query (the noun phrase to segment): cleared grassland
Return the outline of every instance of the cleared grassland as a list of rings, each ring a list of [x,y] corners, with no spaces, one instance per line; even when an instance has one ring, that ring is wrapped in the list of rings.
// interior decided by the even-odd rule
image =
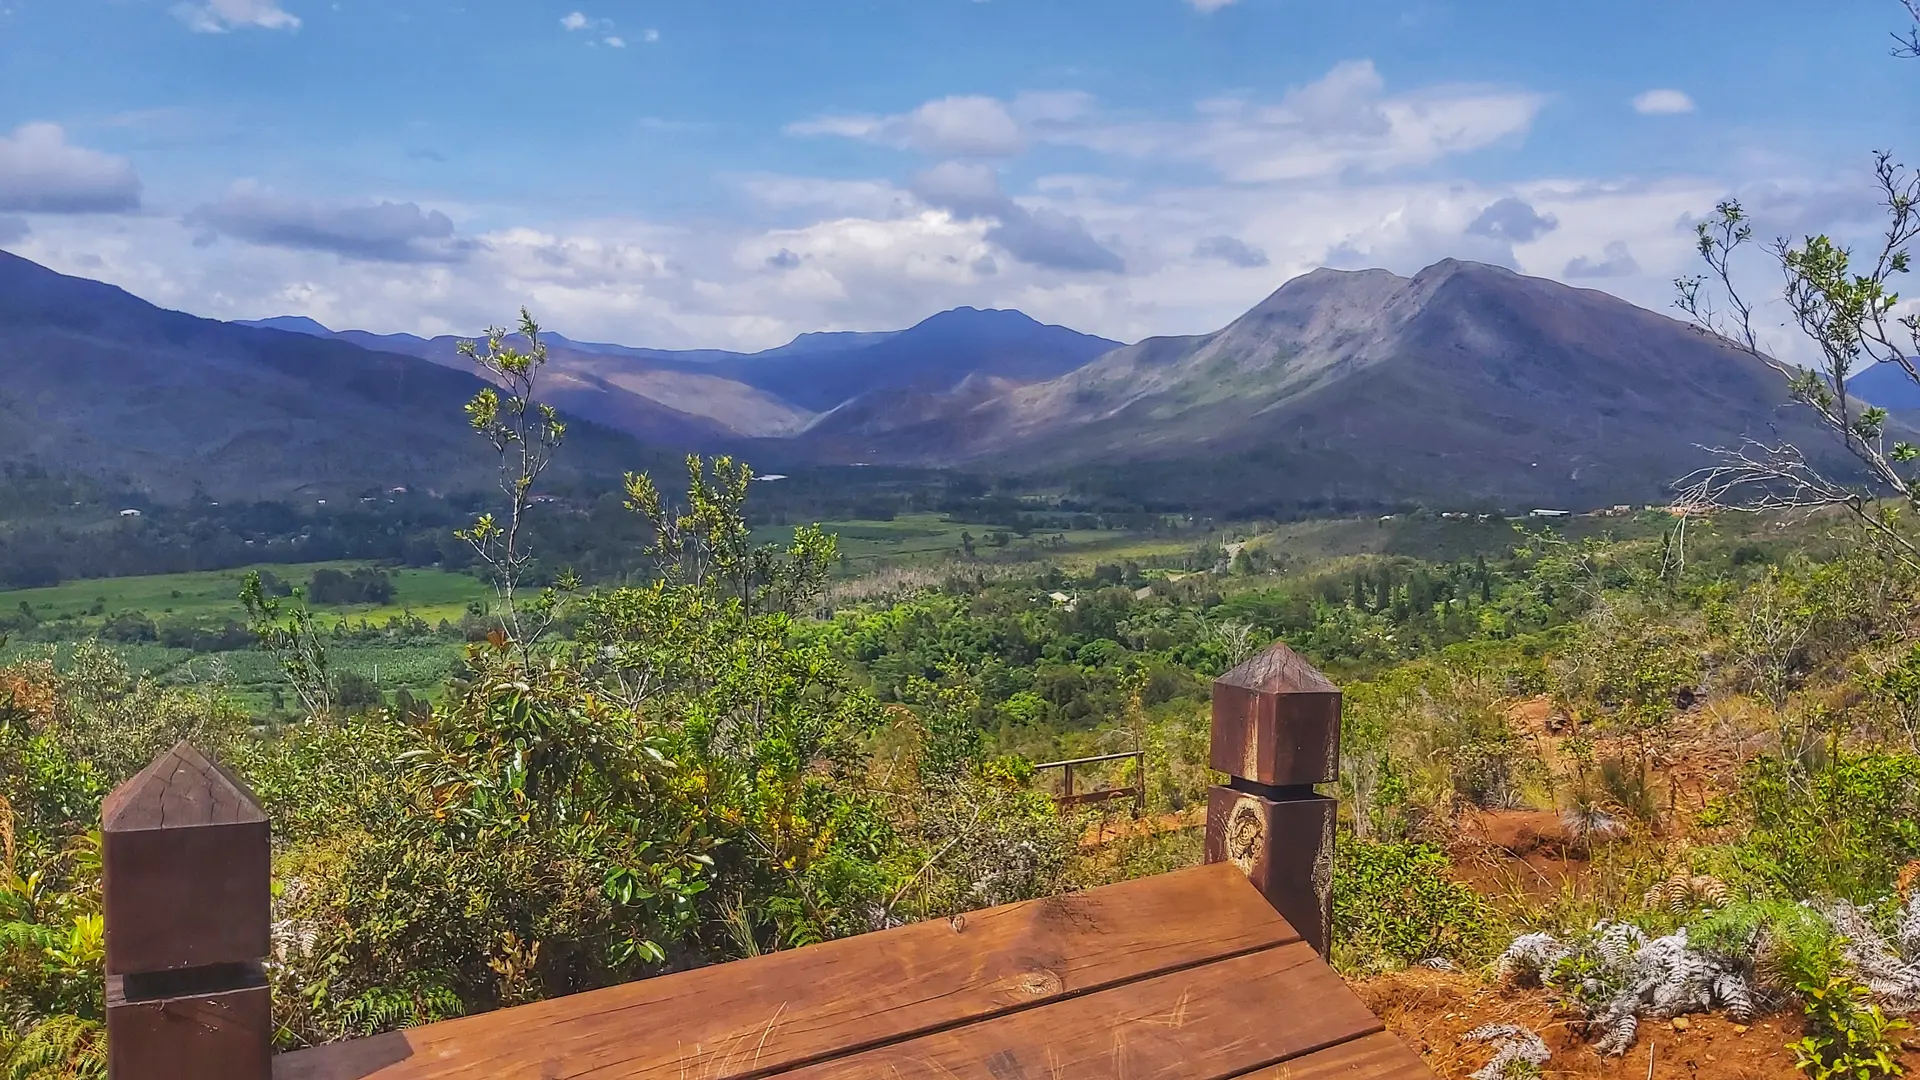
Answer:
[[[0,591],[0,607],[12,609],[26,603],[40,622],[70,619],[90,630],[115,613],[138,611],[157,621],[178,620],[202,624],[245,619],[238,597],[245,577],[251,571],[271,572],[295,587],[303,587],[314,571],[323,568],[350,570],[366,564],[354,562],[261,565],[228,570],[134,577],[78,580],[47,588]],[[469,602],[492,599],[491,588],[472,576],[431,569],[400,569],[391,571],[395,587],[392,602],[381,605],[326,606],[315,608],[316,620],[326,625],[343,620],[379,622],[409,613],[434,625],[443,619],[457,623]]]

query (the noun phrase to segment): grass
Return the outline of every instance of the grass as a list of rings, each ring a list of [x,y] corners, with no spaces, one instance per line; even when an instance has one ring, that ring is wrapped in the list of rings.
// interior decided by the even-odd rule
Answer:
[[[910,514],[886,521],[860,520],[820,522],[820,528],[837,536],[848,575],[859,575],[887,563],[925,561],[959,557],[964,554],[963,534],[971,534],[978,558],[996,560],[1055,557],[1133,538],[1131,534],[1094,530],[1036,531],[1024,539],[1014,535],[1005,547],[990,546],[988,536],[1003,529],[998,526],[953,521],[938,513]],[[757,543],[784,543],[792,538],[792,527],[764,527],[753,532]]]
[[[350,569],[363,564],[352,562],[269,565],[228,570],[74,581],[47,588],[0,591],[0,607],[11,609],[27,603],[41,622],[72,618],[86,629],[96,628],[107,616],[126,611],[141,611],[156,621],[173,620],[207,623],[246,619],[238,597],[244,577],[252,570],[269,571],[291,584],[302,587],[315,570],[323,568]],[[328,606],[316,609],[317,620],[325,626],[342,620],[379,622],[408,612],[434,625],[443,619],[457,623],[470,601],[490,599],[491,588],[471,576],[430,569],[401,569],[392,571],[395,587],[393,601],[385,605]]]

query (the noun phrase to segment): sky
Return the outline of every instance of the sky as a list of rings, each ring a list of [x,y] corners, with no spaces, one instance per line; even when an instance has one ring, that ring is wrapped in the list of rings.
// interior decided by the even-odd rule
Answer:
[[[950,306],[1003,307],[1117,339],[1217,330],[1292,277],[1320,266],[1414,271],[1443,257],[1484,260],[1670,310],[1675,276],[1697,272],[1690,225],[1729,195],[1749,205],[1762,235],[1866,235],[1872,224],[1871,151],[1920,151],[1920,61],[1891,58],[1891,32],[1910,22],[1897,0],[1602,0],[1588,5],[1502,0],[0,0],[0,247],[65,272],[112,282],[159,304],[222,319],[304,314],[339,329],[469,335],[529,307],[544,325],[578,339],[667,347],[767,348],[807,331],[898,329]]]

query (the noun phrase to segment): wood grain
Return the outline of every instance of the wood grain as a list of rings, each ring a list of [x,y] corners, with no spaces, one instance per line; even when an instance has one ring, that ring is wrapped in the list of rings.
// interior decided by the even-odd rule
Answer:
[[[1297,942],[1299,937],[1232,865],[1200,867],[1076,893],[997,908],[409,1030],[375,1048],[357,1044],[318,1047],[277,1058],[275,1080],[574,1080],[743,1080],[992,1017],[1047,1016],[1102,989]],[[1264,989],[1246,988],[1253,1011],[1264,1017],[1293,1007]],[[1377,1026],[1323,965],[1325,988],[1344,994],[1369,1030]],[[1287,957],[1312,956],[1304,944]]]
[[[1420,1057],[1391,1032],[1379,1032],[1273,1066],[1241,1074],[1232,1080],[1395,1080],[1436,1080],[1435,1075]]]
[[[1296,943],[1120,986],[1041,1009],[1012,1014],[803,1068],[786,1075],[791,1080],[1114,1080],[1224,1080],[1382,1030],[1381,1024],[1306,943]],[[688,1077],[706,1076],[694,1061]]]

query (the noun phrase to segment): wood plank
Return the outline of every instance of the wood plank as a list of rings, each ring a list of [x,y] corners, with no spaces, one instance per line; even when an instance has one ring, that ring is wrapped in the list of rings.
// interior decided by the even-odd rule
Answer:
[[[1154,977],[1034,1010],[1020,1012],[835,1059],[783,1074],[783,1080],[1226,1080],[1382,1030],[1382,1025],[1308,944],[1301,942]],[[693,1059],[685,1076],[703,1076],[700,1059]]]
[[[1415,1052],[1392,1033],[1383,1031],[1269,1067],[1242,1074],[1234,1080],[1422,1080],[1437,1080],[1436,1075]]]
[[[1299,937],[1234,867],[1217,864],[934,921],[414,1029],[385,1038],[298,1051],[276,1059],[275,1080],[572,1080],[746,1080],[829,1056],[1069,998],[1177,969],[1299,941]],[[687,1071],[689,1057],[702,1061],[699,1071]]]

